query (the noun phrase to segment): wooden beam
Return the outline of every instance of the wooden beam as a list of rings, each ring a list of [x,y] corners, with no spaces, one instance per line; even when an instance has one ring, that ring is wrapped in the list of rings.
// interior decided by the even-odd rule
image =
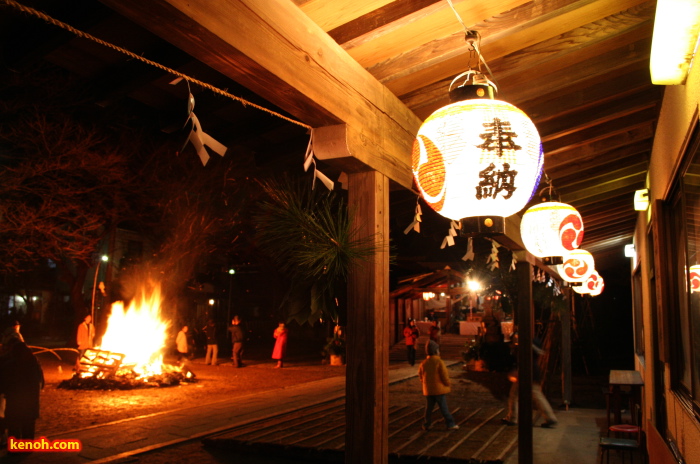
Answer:
[[[557,36],[568,33],[574,29],[605,18],[644,2],[643,0],[602,0],[596,1],[582,0],[550,13],[493,36],[483,36],[481,48],[485,58],[490,64],[503,57]],[[465,70],[466,56],[467,50],[462,53],[428,67],[385,83],[396,95],[403,95],[426,84],[454,77]],[[349,53],[368,68],[374,64],[354,49]],[[372,57],[375,63],[379,63],[396,55],[375,53]],[[374,48],[379,48],[390,40],[399,40],[394,36],[373,41]],[[489,15],[478,17],[472,22],[465,18],[465,24],[477,24],[485,18],[498,22]],[[411,32],[417,36],[416,22],[410,29],[402,33],[407,37]],[[456,28],[450,32],[454,34],[462,29]],[[406,46],[399,52],[406,53]],[[429,41],[436,39],[434,34]],[[507,10],[502,9],[497,15]]]
[[[517,349],[518,365],[518,381],[512,388],[518,387],[518,464],[533,464],[533,413],[532,387],[533,375],[533,358],[532,344],[534,329],[534,309],[532,283],[533,277],[533,268],[529,262],[519,261],[516,266],[517,292],[516,317],[515,323],[518,331],[518,345]]]
[[[348,288],[348,312],[346,388],[346,433],[345,462],[349,464],[361,463],[386,464],[388,460],[388,410],[389,312],[389,199],[389,183],[386,177],[374,171],[352,174],[348,176],[348,202],[355,209],[354,224],[358,237],[372,240],[379,250],[370,262],[360,262],[352,272]]]
[[[377,35],[381,35],[391,30],[396,29],[404,24],[414,21],[419,18],[425,16],[435,9],[443,7],[442,0],[397,0],[389,4],[366,14],[361,17],[346,23],[328,32],[333,39],[347,49],[352,48],[370,40]]]
[[[526,27],[544,21],[547,16],[565,8],[569,1],[552,1],[545,4],[527,3],[519,7],[503,13],[471,27],[479,32],[483,38],[482,49],[494,76],[498,79],[525,69],[538,70],[553,60],[561,58],[584,47],[619,35],[645,22],[651,22],[654,10],[654,2],[648,2],[624,12],[606,17],[597,22],[596,34],[591,33],[592,27],[583,26],[527,47],[517,53],[511,53],[501,58],[496,57],[490,47],[496,40],[505,40],[513,34],[517,34]],[[463,63],[468,63],[468,55],[463,33],[460,31],[444,38],[433,40],[417,48],[400,54],[369,67],[369,71],[385,84],[399,80],[412,73],[423,71],[441,65],[444,61],[459,57]]]
[[[552,156],[577,146],[589,145],[603,139],[608,139],[618,134],[622,134],[630,132],[638,128],[652,128],[658,112],[655,107],[651,107],[632,114],[626,117],[604,122],[595,126],[585,128],[585,129],[543,142],[543,148],[545,153]]]
[[[436,10],[431,10],[429,14],[421,16],[399,28],[388,31],[380,35],[373,34],[374,40],[368,41],[346,50],[358,63],[367,68],[439,38],[446,37],[455,34],[463,34],[464,29],[447,2],[441,2]],[[455,2],[454,6],[465,24],[475,24],[486,18],[490,18],[522,5],[527,0],[494,0],[489,2]]]
[[[545,122],[538,122],[534,121],[543,143],[551,140],[593,127],[597,125],[603,124],[647,110],[652,109],[651,118],[657,113],[656,107],[660,102],[661,91],[656,87],[647,87],[642,91],[596,105],[570,112],[565,115],[550,119]]]
[[[394,0],[366,0],[362,1],[354,0],[309,0],[300,5],[305,14],[315,22],[325,31],[331,30],[369,13],[392,2]]]
[[[663,89],[650,84],[648,74],[648,63],[642,62],[637,62],[631,66],[595,76],[589,79],[585,83],[577,82],[554,93],[540,96],[528,101],[518,101],[517,106],[525,112],[535,123],[537,127],[542,123],[570,114],[576,111],[581,111],[641,92],[650,92],[649,97],[660,103],[663,96]],[[655,95],[653,88],[660,95]]]
[[[545,152],[545,168],[547,171],[569,166],[572,159],[584,165],[588,159],[592,159],[603,153],[609,153],[629,145],[643,142],[646,143],[651,141],[654,133],[651,121],[647,124],[643,125],[636,129],[616,134],[597,141],[578,146],[576,150],[577,154],[576,157],[572,157],[573,150],[560,151],[559,153],[553,154]]]
[[[603,170],[615,170],[623,168],[631,164],[644,163],[648,165],[651,148],[651,141],[643,141],[641,142],[633,142],[629,145],[613,150],[602,152],[596,156],[585,160],[576,161],[556,167],[546,169],[547,173],[550,178],[555,179],[554,186],[565,185],[576,182],[582,177],[595,176]],[[581,151],[577,149],[572,149],[569,153],[572,157],[577,155]]]
[[[310,126],[319,127],[343,123],[348,125],[348,147],[353,156],[365,153],[363,159],[369,163],[363,169],[376,169],[408,189],[413,179],[407,174],[395,178],[396,166],[405,171],[409,170],[413,138],[420,125],[418,118],[390,92],[357,63],[315,23],[291,2],[283,0],[256,1],[252,0],[222,0],[214,2],[202,0],[157,0],[146,2],[135,0],[103,0],[108,6],[160,36],[226,76],[242,84]],[[392,160],[389,166],[381,164],[388,159]]]
[[[590,204],[593,198],[599,198],[604,199],[621,191],[626,192],[633,192],[643,186],[646,178],[646,171],[628,176],[624,178],[614,179],[608,182],[582,189],[579,189],[562,195],[562,201],[569,203],[586,204]]]
[[[605,186],[612,184],[621,179],[642,175],[646,175],[647,169],[647,163],[643,161],[638,163],[628,165],[620,169],[599,171],[595,174],[586,176],[582,175],[577,180],[564,184],[557,184],[559,193],[564,196],[572,192],[587,189],[601,188],[605,190]]]
[[[543,114],[551,115],[551,110],[543,103],[550,99],[563,97],[570,89],[575,88],[580,91],[582,86],[589,87],[596,85],[614,87],[613,78],[619,75],[629,74],[643,67],[648,67],[648,55],[650,47],[650,38],[637,41],[632,45],[598,55],[594,52],[590,54],[590,59],[556,71],[548,72],[546,68],[541,68],[539,73],[534,77],[526,74],[510,76],[499,80],[500,92],[499,97],[523,109],[528,106],[526,102],[541,102],[542,111],[535,112],[533,118]],[[437,83],[429,88],[421,88],[401,98],[422,118],[449,102],[447,91],[451,79]],[[582,93],[580,100],[595,102],[595,96]],[[570,104],[570,108],[583,104],[574,100]],[[633,79],[629,85],[637,85]],[[644,84],[651,87],[647,80]],[[606,92],[600,89],[597,93]]]

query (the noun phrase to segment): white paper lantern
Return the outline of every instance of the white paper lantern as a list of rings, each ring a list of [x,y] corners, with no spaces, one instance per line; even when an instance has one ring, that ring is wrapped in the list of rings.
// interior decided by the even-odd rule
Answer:
[[[597,296],[601,294],[604,289],[604,279],[597,272],[589,278],[592,282],[593,287],[590,293],[591,296]]]
[[[700,267],[699,263],[689,267],[689,274],[691,294],[692,293],[700,292]]]
[[[452,103],[437,110],[427,118],[419,130],[413,145],[412,168],[415,180],[423,198],[436,212],[455,221],[467,217],[492,216],[510,216],[520,211],[529,201],[538,185],[542,169],[543,157],[540,138],[534,125],[524,112],[507,102],[477,98]]]
[[[595,269],[593,272],[588,275],[586,279],[581,286],[576,286],[572,287],[574,291],[580,294],[589,294],[592,296],[596,296],[601,294],[604,287],[604,283],[603,279]]]
[[[593,257],[588,251],[581,249],[576,249],[563,256],[563,263],[557,266],[557,270],[562,279],[571,283],[583,283],[591,273],[595,271],[595,263]]]
[[[583,238],[583,220],[577,210],[568,204],[557,202],[544,202],[531,207],[524,213],[521,223],[521,237],[526,248],[533,255],[540,258],[549,257],[561,257],[579,247]]]

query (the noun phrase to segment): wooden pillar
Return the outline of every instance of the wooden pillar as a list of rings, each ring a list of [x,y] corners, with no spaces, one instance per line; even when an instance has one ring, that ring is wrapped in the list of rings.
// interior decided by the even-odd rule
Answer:
[[[389,256],[388,252],[389,236],[389,181],[387,177],[375,171],[348,174],[349,206],[354,215],[354,226],[362,237],[371,237],[381,248],[371,262],[361,262],[351,273],[348,286],[348,322],[347,339],[345,463],[388,464],[388,400],[389,322],[388,308],[389,296]]]
[[[517,262],[518,299],[517,304],[518,328],[518,455],[518,464],[533,464],[533,442],[532,419],[533,414],[532,389],[533,367],[532,346],[534,322],[534,312],[532,294],[532,266],[528,261]]]
[[[566,291],[567,300],[569,304],[567,309],[561,312],[561,348],[562,376],[562,396],[564,404],[567,409],[572,402],[572,376],[571,353],[571,317],[574,307],[573,291],[569,287]]]

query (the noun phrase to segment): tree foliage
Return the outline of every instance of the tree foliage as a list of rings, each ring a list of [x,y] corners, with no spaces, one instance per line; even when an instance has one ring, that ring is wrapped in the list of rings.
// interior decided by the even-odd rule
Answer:
[[[6,70],[0,80],[0,241],[0,273],[12,275],[35,268],[50,258],[62,269],[63,280],[69,283],[76,314],[81,312],[84,298],[82,292],[87,270],[95,261],[100,242],[118,227],[133,230],[150,243],[154,252],[121,274],[123,293],[114,296],[127,298],[135,293],[135,284],[147,278],[160,283],[167,298],[176,296],[199,267],[208,261],[226,258],[239,243],[246,226],[243,211],[259,189],[252,182],[250,159],[231,152],[222,160],[216,157],[204,168],[190,149],[176,156],[187,134],[164,135],[157,130],[157,118],[140,107],[118,106],[105,111],[97,106],[90,89],[61,71],[45,67],[31,72],[19,74]]]
[[[110,134],[79,118],[75,106],[61,106],[60,100],[32,98],[27,101],[25,94],[18,94],[13,98],[0,98],[0,110],[5,119],[0,127],[0,141],[3,147],[0,171],[0,213],[2,220],[0,231],[0,270],[16,272],[44,257],[58,262],[91,263],[98,242],[110,227],[129,213],[128,197],[134,186],[134,180],[128,166],[127,150],[111,139]]]
[[[260,213],[256,218],[256,240],[260,250],[272,258],[282,272],[289,277],[291,284],[282,306],[290,319],[312,323],[323,317],[337,320],[339,315],[335,297],[344,294],[345,286],[352,265],[373,255],[377,249],[372,239],[358,237],[356,231],[352,226],[352,216],[342,198],[337,193],[310,189],[309,185],[285,178],[262,183],[267,199],[261,203]]]

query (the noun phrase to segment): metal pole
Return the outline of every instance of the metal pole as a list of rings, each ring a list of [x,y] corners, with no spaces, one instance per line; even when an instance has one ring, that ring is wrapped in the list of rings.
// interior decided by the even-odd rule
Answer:
[[[94,312],[96,289],[97,285],[97,281],[99,270],[101,264],[101,260],[98,260],[98,261],[94,277],[93,287],[92,290],[91,311],[91,315],[93,326],[95,325],[95,321]]]
[[[95,301],[97,282],[101,262],[107,262],[109,258],[105,255],[102,255],[100,259],[98,260],[97,265],[95,272],[92,291],[91,310],[91,315],[93,327],[96,327],[96,323],[94,313],[95,305]]]
[[[232,291],[233,275],[235,274],[235,270],[230,268],[228,272],[230,276],[229,283],[228,308],[228,319],[227,324],[231,321],[232,315],[231,316],[232,310]]]

